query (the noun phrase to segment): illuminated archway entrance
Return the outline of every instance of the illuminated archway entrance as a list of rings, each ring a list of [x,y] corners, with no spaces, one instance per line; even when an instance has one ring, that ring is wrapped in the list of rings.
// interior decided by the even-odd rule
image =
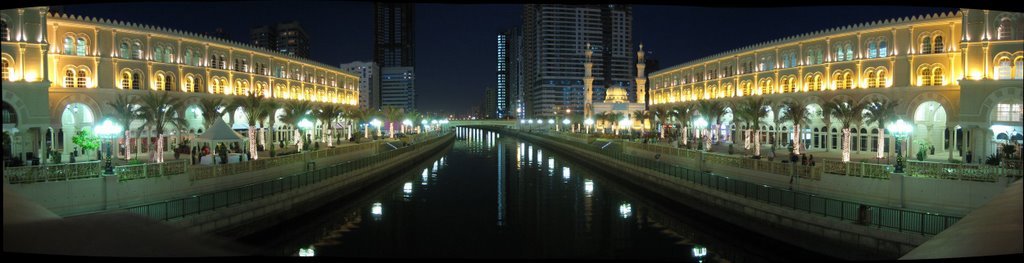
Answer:
[[[909,155],[908,159],[914,160],[920,150],[924,150],[927,156],[938,155],[947,151],[949,146],[946,140],[946,130],[947,116],[945,108],[939,103],[934,101],[927,101],[917,106],[914,115],[914,129],[911,140]]]
[[[65,106],[61,116],[62,129],[61,127],[61,140],[62,158],[63,162],[68,162],[73,154],[77,155],[76,162],[85,159],[91,160],[95,159],[95,154],[90,154],[86,152],[79,146],[73,143],[72,138],[80,131],[84,129],[91,132],[95,121],[93,111],[89,106],[81,103],[72,103]]]

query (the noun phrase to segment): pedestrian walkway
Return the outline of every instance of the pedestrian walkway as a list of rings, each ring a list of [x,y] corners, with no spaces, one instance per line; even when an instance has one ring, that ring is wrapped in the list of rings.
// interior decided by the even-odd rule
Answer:
[[[1018,180],[1002,193],[983,206],[973,211],[963,218],[956,224],[945,230],[900,258],[902,260],[977,257],[998,255],[1019,254],[1024,253],[1024,212],[1024,181]]]

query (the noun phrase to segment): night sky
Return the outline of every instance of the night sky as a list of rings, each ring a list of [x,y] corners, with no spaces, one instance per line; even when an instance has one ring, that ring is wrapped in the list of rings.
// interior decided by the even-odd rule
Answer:
[[[841,6],[766,8],[730,8],[642,5],[634,5],[634,43],[643,42],[650,58],[657,59],[663,68],[748,45],[823,29],[875,20],[958,10],[954,8],[883,6]],[[175,2],[76,4],[62,6],[67,13],[140,23],[201,33],[223,28],[232,40],[249,43],[249,29],[256,26],[298,20],[310,37],[312,59],[333,66],[353,61],[370,61],[372,56],[372,2],[281,1],[277,2]],[[416,4],[416,75],[417,109],[422,112],[468,113],[471,107],[482,102],[484,88],[496,86],[496,35],[500,30],[521,24],[522,4]]]

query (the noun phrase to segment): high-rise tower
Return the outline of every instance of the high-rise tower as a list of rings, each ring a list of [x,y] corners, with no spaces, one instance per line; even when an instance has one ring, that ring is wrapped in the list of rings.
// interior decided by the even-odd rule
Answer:
[[[524,84],[526,90],[528,114],[532,116],[546,117],[565,113],[567,109],[573,112],[586,112],[586,93],[592,93],[591,102],[605,97],[604,93],[609,87],[616,86],[632,91],[635,81],[633,73],[632,26],[632,14],[631,7],[627,5],[589,5],[529,4],[524,7],[523,19],[524,57],[526,71]],[[593,79],[591,92],[587,92],[583,79],[584,69],[579,57],[588,49],[593,51],[591,69]],[[585,47],[590,42],[590,48]]]
[[[378,85],[380,89],[379,98],[380,106],[390,106],[411,110],[415,108],[415,54],[414,5],[410,3],[398,3],[374,2],[374,62],[380,66],[380,76]]]

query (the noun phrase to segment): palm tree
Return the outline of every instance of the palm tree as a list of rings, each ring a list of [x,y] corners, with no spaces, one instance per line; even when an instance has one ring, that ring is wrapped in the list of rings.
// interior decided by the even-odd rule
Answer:
[[[258,159],[258,156],[256,144],[257,140],[255,132],[255,127],[259,121],[259,113],[264,110],[262,103],[264,99],[262,95],[257,95],[257,93],[251,93],[243,97],[236,98],[230,103],[232,108],[240,108],[244,110],[248,126],[247,129],[247,135],[249,139],[248,145],[250,158],[254,160]]]
[[[202,112],[202,115],[204,119],[204,128],[208,130],[216,120],[222,116],[221,107],[225,104],[222,98],[205,98],[199,100],[199,107]]]
[[[390,135],[389,138],[394,138],[394,132],[393,125],[395,121],[400,121],[404,114],[403,109],[389,106],[388,106],[383,109],[383,117],[388,121],[389,125],[389,131]]]
[[[720,126],[720,116],[724,113],[724,109],[720,101],[703,100],[698,102],[697,107],[699,112],[706,118],[710,125],[710,130],[711,140],[716,142],[720,140],[720,136],[718,136],[719,131],[718,126]]]
[[[178,129],[187,125],[183,118],[178,117],[177,114],[182,108],[183,103],[179,99],[169,97],[167,93],[161,93],[159,96],[154,93],[150,93],[140,98],[140,106],[137,110],[138,115],[144,120],[143,127],[151,127],[157,136],[157,140],[155,156],[154,160],[158,163],[163,163],[163,136],[165,128],[168,124]]]
[[[230,101],[225,101],[224,107],[224,111],[228,116],[228,126],[234,129],[235,115],[236,111],[240,106],[234,103],[228,102]]]
[[[877,158],[883,158],[885,149],[884,142],[884,130],[887,123],[893,122],[896,118],[896,108],[899,104],[899,100],[875,100],[864,106],[866,106],[867,111],[864,117],[866,124],[877,123],[878,129],[878,137]]]
[[[406,133],[406,126],[404,122],[404,120],[409,120],[414,128],[418,122],[418,119],[421,118],[421,114],[419,112],[413,111],[409,111],[405,113],[404,117],[401,128],[402,127],[401,131],[403,134]],[[410,127],[411,131],[412,127]]]
[[[131,133],[130,126],[133,121],[139,118],[135,110],[136,106],[137,98],[126,94],[120,94],[114,101],[108,102],[108,105],[114,109],[111,112],[111,116],[114,120],[114,122],[124,127],[125,135],[124,133],[125,150],[126,148],[125,157],[126,160],[130,160],[130,153],[131,147],[129,142]]]
[[[645,110],[637,110],[633,112],[633,118],[640,122],[641,130],[641,135],[645,133],[645,128],[644,121],[650,118],[651,117],[651,113],[649,111]]]
[[[284,113],[283,115],[279,116],[279,120],[293,127],[298,151],[301,152],[303,145],[303,139],[301,133],[298,128],[299,123],[306,117],[311,108],[309,101],[290,101],[285,104]]]
[[[364,123],[364,138],[368,138],[368,133],[369,131],[368,126],[368,122],[371,117],[371,112],[367,109],[355,109],[350,112],[349,118],[353,121],[357,123]]]
[[[691,119],[693,116],[693,104],[686,103],[672,108],[671,112],[675,120],[680,126],[680,139],[684,145],[688,145],[688,129]]]
[[[859,103],[855,103],[851,100],[847,100],[843,101],[839,100],[835,100],[825,104],[825,109],[830,117],[839,119],[842,125],[843,137],[842,145],[843,147],[843,151],[842,158],[843,162],[850,162],[850,126],[854,125],[862,121],[865,104]]]
[[[620,134],[619,133],[619,129],[623,128],[618,126],[619,121],[623,119],[625,116],[625,114],[618,112],[610,112],[608,113],[609,117],[608,116],[609,120],[612,124],[613,129],[616,135]]]
[[[326,142],[328,147],[333,147],[333,141],[329,136],[329,130],[335,119],[340,115],[341,109],[337,104],[332,104],[328,103],[320,106],[319,109],[313,112],[315,117],[321,122],[322,128],[321,142]]]
[[[748,134],[752,127],[753,128],[754,142],[754,149],[755,147],[754,155],[757,159],[760,155],[760,124],[762,124],[761,119],[767,116],[767,110],[768,102],[766,102],[764,98],[757,97],[759,98],[749,98],[742,102],[739,107],[739,116],[744,122],[748,124]]]
[[[276,114],[278,108],[280,108],[280,104],[273,100],[268,100],[263,102],[256,115],[260,122],[264,134],[270,133],[270,142],[269,146],[270,156],[272,157],[276,155],[276,134],[273,127],[276,121],[273,114]],[[260,144],[266,144],[262,140]],[[269,126],[266,126],[267,122],[269,122]]]
[[[652,130],[654,127],[658,127],[660,133],[659,138],[664,140],[665,136],[665,130],[663,124],[668,114],[666,109],[662,108],[656,108],[651,112],[651,116],[654,118],[652,122]]]
[[[567,117],[569,118],[571,123],[575,123],[575,125],[582,125],[584,118],[582,113],[575,113]],[[577,128],[571,128],[575,130]]]
[[[796,139],[794,141],[793,146],[795,154],[800,154],[800,127],[803,125],[811,122],[810,117],[810,113],[805,104],[794,101],[783,103],[783,110],[778,119],[783,122],[789,121],[793,123],[793,135]]]

